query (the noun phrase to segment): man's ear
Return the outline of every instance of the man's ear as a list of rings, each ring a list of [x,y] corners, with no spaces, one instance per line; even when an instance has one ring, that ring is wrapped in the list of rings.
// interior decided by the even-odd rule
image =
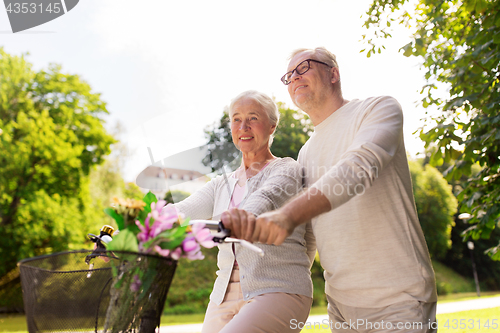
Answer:
[[[340,76],[339,69],[336,67],[332,67],[331,70],[331,83],[335,83],[339,81],[340,81]]]

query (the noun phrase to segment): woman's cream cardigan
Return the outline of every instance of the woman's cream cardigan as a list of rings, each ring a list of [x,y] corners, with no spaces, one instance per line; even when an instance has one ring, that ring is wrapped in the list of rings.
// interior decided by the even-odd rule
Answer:
[[[223,244],[219,245],[217,278],[210,299],[217,304],[221,304],[224,298],[236,256],[240,271],[240,282],[244,299],[247,300],[261,294],[273,292],[282,292],[312,297],[312,283],[310,275],[310,267],[316,251],[314,238],[309,222],[296,228],[291,236],[280,246],[257,244],[265,253],[264,257],[235,243],[235,253],[233,253],[232,244]],[[256,175],[248,179],[245,196],[239,208],[244,209],[256,215],[279,208],[286,202],[300,191],[302,187],[302,169],[296,161],[290,158],[279,158],[274,160]],[[181,202],[175,205],[177,209],[191,219],[211,219],[218,220],[223,212],[228,209],[231,197],[238,180],[232,174],[217,176],[195,193]]]

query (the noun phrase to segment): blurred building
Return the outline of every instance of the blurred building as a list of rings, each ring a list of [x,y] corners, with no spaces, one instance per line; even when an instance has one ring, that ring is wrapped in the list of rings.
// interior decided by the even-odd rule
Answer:
[[[180,191],[187,192],[191,194],[195,192],[207,183],[211,178],[197,171],[169,168],[164,168],[156,166],[150,166],[140,173],[136,181],[137,185],[145,192],[151,191],[153,193],[159,198],[163,198],[168,190],[175,191]]]

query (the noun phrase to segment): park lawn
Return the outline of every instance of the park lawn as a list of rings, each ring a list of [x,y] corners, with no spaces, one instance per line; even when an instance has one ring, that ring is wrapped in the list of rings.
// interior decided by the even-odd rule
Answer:
[[[0,332],[21,332],[19,331],[27,332],[27,325],[26,320],[24,315],[18,314],[0,314]]]
[[[171,315],[163,315],[161,318],[161,326],[170,325],[174,325],[193,324],[202,323],[204,319],[205,314],[203,313],[199,313],[197,314],[193,314]]]
[[[500,328],[500,307],[494,308],[468,311],[446,314],[442,314],[437,316],[438,321],[439,333],[488,333],[497,332]],[[10,314],[6,315],[0,315],[0,333],[27,333],[27,328],[26,321],[24,315],[16,314]],[[176,325],[202,323],[205,314],[187,314],[185,315],[173,315],[163,316],[161,320],[162,325]],[[473,299],[478,299],[472,295],[458,294],[446,300],[439,300],[439,302],[454,301]],[[326,328],[319,328],[320,322],[315,328],[303,329],[302,332],[307,333],[326,333],[331,331]],[[326,307],[321,307],[315,307],[311,309],[311,315],[326,314]],[[489,293],[484,297],[498,296],[498,292],[494,293]],[[464,329],[460,329],[460,325],[466,325]],[[498,326],[495,330],[495,322]],[[488,329],[486,325],[490,326]]]
[[[473,300],[478,299],[476,292],[469,292],[465,293],[457,293],[445,295],[438,296],[438,303],[446,303],[460,301]],[[480,299],[482,299],[500,296],[499,292],[497,291],[490,291],[488,292],[481,292],[480,295],[481,295]]]

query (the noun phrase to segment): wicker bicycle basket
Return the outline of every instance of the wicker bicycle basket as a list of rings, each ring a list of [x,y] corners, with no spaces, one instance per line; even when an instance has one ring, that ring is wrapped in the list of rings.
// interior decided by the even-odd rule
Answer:
[[[127,332],[152,333],[158,327],[168,291],[175,272],[177,262],[163,257],[131,252],[103,252],[104,258],[93,258],[88,266],[85,260],[93,251],[82,250],[66,252],[26,259],[19,262],[24,304],[29,333],[48,332],[71,332],[122,333]]]

